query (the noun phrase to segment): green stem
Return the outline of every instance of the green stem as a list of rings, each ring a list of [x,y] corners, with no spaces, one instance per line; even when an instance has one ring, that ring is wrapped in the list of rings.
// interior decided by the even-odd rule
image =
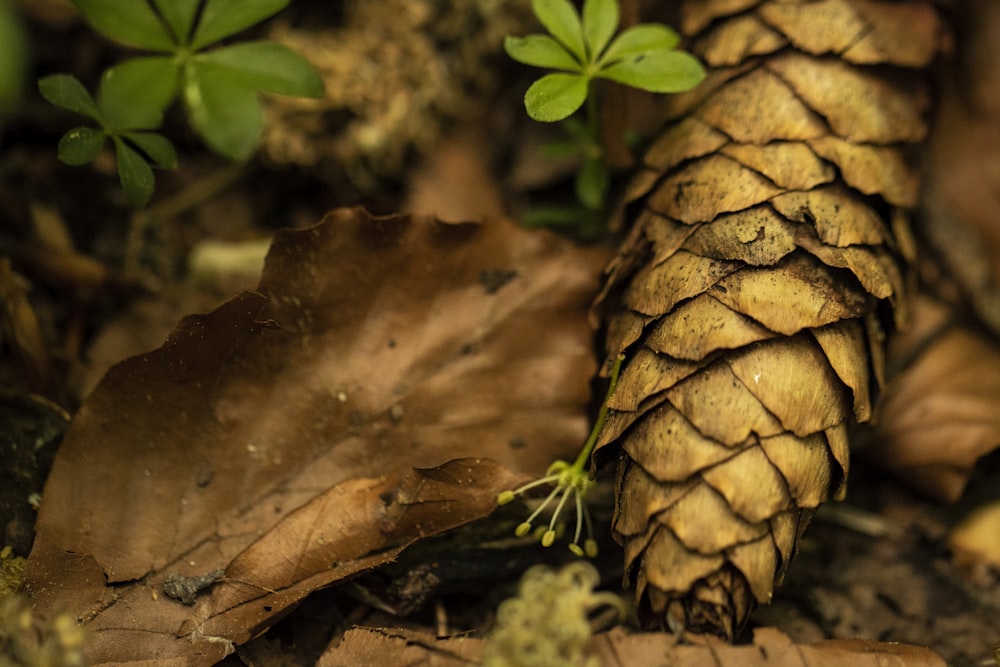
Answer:
[[[619,354],[615,360],[606,394],[593,427],[581,451],[571,467],[572,470],[582,471],[590,457],[605,423],[609,409],[608,402],[616,388],[624,358],[624,354]]]
[[[595,82],[591,81],[589,85],[586,101],[586,111],[588,132],[591,145],[587,147],[587,158],[600,159],[601,149],[601,143],[599,133],[599,123],[597,97],[595,90]]]

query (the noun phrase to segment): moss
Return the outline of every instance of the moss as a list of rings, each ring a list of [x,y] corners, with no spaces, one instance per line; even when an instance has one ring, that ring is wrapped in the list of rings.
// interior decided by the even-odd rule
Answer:
[[[87,632],[68,614],[58,614],[43,622],[35,617],[26,598],[20,595],[8,595],[0,599],[0,667],[82,667],[87,664],[83,649],[87,638]]]
[[[16,593],[19,589],[23,580],[23,574],[25,562],[25,558],[14,555],[11,546],[7,545],[0,550],[0,601]]]
[[[624,615],[624,605],[618,596],[605,592],[593,592],[599,581],[598,571],[587,561],[576,561],[556,571],[546,566],[535,566],[526,571],[521,581],[517,597],[506,600],[498,608],[495,628],[487,643],[483,658],[483,667],[591,667],[597,664],[596,658],[586,656],[586,647],[591,635],[589,616],[597,607],[612,606]]]

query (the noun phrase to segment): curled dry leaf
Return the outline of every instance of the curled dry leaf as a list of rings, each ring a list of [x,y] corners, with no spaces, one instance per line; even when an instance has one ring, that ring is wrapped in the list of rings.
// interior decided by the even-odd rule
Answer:
[[[183,660],[188,664],[211,664],[315,588],[386,561],[411,541],[488,514],[515,472],[540,474],[552,458],[569,456],[586,434],[585,406],[594,365],[586,308],[606,253],[580,249],[554,236],[525,231],[505,222],[449,225],[424,217],[377,217],[347,209],[335,211],[314,228],[279,233],[270,251],[258,293],[243,293],[208,314],[185,317],[160,349],[115,365],[80,409],[64,441],[47,484],[25,581],[38,609],[68,608],[94,633],[90,661]],[[198,583],[193,608],[161,594],[169,575]],[[220,568],[223,576],[197,579]]]
[[[1000,412],[996,403],[1000,392],[1000,351],[994,341],[978,331],[958,323],[948,307],[923,297],[914,304],[914,325],[910,331],[893,339],[889,348],[889,363],[903,369],[890,380],[879,406],[879,417],[872,442],[865,449],[867,455],[879,464],[897,473],[917,489],[941,501],[952,502],[958,500],[978,459],[1000,448]]]
[[[856,667],[945,667],[945,661],[929,649],[905,644],[856,640],[827,640],[809,644],[796,644],[787,636],[772,627],[755,630],[752,645],[728,646],[710,640],[702,645],[679,645],[675,636],[660,634],[631,634],[620,627],[591,639],[590,650],[602,667],[630,667],[634,665],[669,665],[673,667],[702,667],[709,664],[718,667],[831,667],[845,665]],[[364,628],[357,628],[347,632],[339,645],[328,650],[318,663],[320,667],[351,667],[362,664],[401,664],[432,667],[464,667],[477,659],[482,652],[483,640],[468,638],[439,639],[421,633]]]
[[[853,423],[871,418],[873,392],[882,379],[882,313],[893,310],[896,323],[907,320],[907,273],[912,246],[906,211],[917,203],[918,169],[909,158],[926,133],[927,92],[923,69],[939,49],[943,28],[932,4],[834,0],[794,3],[777,0],[689,0],[681,4],[681,25],[693,49],[712,69],[704,85],[672,100],[665,116],[674,119],[644,158],[644,166],[627,192],[632,229],[614,262],[595,310],[605,322],[607,356],[627,356],[596,455],[598,464],[619,452],[619,493],[614,530],[626,548],[625,584],[634,589],[641,620],[646,626],[733,636],[755,604],[768,602],[816,505],[842,495],[848,469],[847,430]]]
[[[921,218],[923,231],[941,262],[961,287],[962,297],[972,305],[981,320],[1000,335],[1000,219],[996,213],[1000,208],[1000,94],[1000,41],[996,37],[1000,29],[1000,4],[986,0],[967,2],[964,30],[956,45],[960,52],[942,81],[941,99],[927,161],[929,173],[925,196],[926,213]]]

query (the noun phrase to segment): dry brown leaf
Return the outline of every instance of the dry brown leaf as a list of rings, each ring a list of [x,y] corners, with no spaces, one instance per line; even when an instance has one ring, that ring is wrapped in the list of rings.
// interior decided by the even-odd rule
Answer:
[[[673,667],[703,667],[710,664],[719,667],[833,667],[848,665],[854,667],[945,667],[944,660],[927,648],[905,644],[859,640],[826,640],[810,644],[796,644],[786,635],[774,628],[755,629],[752,645],[728,646],[709,640],[700,645],[680,645],[674,636],[663,634],[637,634],[618,628],[595,636],[590,643],[590,652],[602,667],[631,667],[637,665],[669,665]],[[412,631],[356,628],[347,632],[340,643],[327,651],[318,663],[320,667],[352,667],[358,665],[399,664],[433,667],[463,667],[476,661],[482,652],[484,640],[464,637],[441,639]]]
[[[618,628],[595,639],[595,648],[604,660],[603,665],[622,665],[655,664],[659,661],[674,667],[698,667],[709,664],[725,667],[766,665],[776,667],[830,667],[849,664],[861,667],[944,667],[945,662],[931,650],[922,647],[893,643],[858,640],[827,640],[805,645],[798,645],[777,629],[763,628],[754,631],[753,644],[744,646],[728,646],[710,641],[702,646],[678,645],[675,638],[663,635],[630,634]]]
[[[956,564],[972,579],[989,579],[981,576],[989,569],[1000,573],[1000,503],[994,502],[977,509],[955,526],[948,538],[948,544],[953,553]]]
[[[1000,121],[1000,41],[996,37],[1000,28],[1000,4],[987,0],[977,0],[966,4],[965,30],[957,44],[961,51],[943,78],[944,84],[927,161],[929,173],[925,196],[924,232],[930,244],[962,288],[962,297],[973,305],[978,316],[996,333],[1000,333],[1000,215]]]
[[[0,345],[5,346],[13,358],[21,380],[29,391],[50,397],[55,397],[55,368],[37,316],[28,296],[28,282],[21,276],[13,271],[9,259],[0,257]]]
[[[403,212],[424,215],[432,215],[449,222],[490,219],[503,216],[504,210],[499,183],[490,171],[488,146],[490,137],[486,133],[486,129],[474,126],[464,129],[455,136],[440,141],[410,179],[407,198],[402,207]]]
[[[226,647],[264,629],[279,610],[346,573],[377,565],[411,540],[489,513],[496,491],[512,483],[505,469],[539,474],[553,458],[570,455],[585,435],[588,382],[594,366],[585,306],[596,289],[596,268],[607,254],[577,248],[555,236],[525,231],[506,222],[448,225],[422,217],[378,217],[348,209],[335,211],[314,228],[280,233],[271,250],[258,293],[243,293],[207,315],[185,317],[161,349],[115,365],[83,405],[64,441],[47,484],[27,574],[28,589],[40,610],[64,605],[95,633],[92,662],[179,658],[206,665],[223,655]],[[227,569],[223,580],[192,609],[166,597],[161,589],[169,574],[198,577]],[[501,464],[467,462],[468,474],[449,466],[408,474],[411,468],[435,466],[465,456],[489,456]],[[331,539],[310,542],[314,518]],[[354,534],[357,545],[341,544]]]
[[[912,359],[911,363],[891,379],[879,406],[875,437],[865,452],[877,463],[895,472],[924,493],[943,501],[952,502],[958,499],[977,460],[1000,447],[1000,412],[997,401],[1000,394],[1000,351],[994,341],[971,329],[955,323],[953,314],[939,304],[924,299],[916,302],[913,331],[893,339],[890,348],[890,365],[899,366]]]
[[[681,4],[682,24],[692,50],[717,67],[693,93],[668,100],[664,116],[674,119],[643,161],[646,168],[628,192],[634,224],[611,268],[595,309],[606,321],[608,358],[625,357],[607,424],[598,441],[597,464],[620,452],[619,496],[614,527],[626,550],[625,584],[634,589],[641,622],[650,627],[734,636],[755,602],[766,603],[787,566],[797,539],[818,503],[842,496],[848,468],[847,426],[871,416],[873,391],[884,379],[880,314],[893,310],[897,324],[907,321],[907,262],[913,259],[906,209],[916,201],[918,170],[910,157],[927,130],[924,74],[908,68],[926,65],[941,46],[942,25],[932,4],[834,0],[794,3],[777,0],[689,0]]]
[[[457,459],[432,469],[420,469],[402,476],[351,479],[337,485],[287,515],[278,524],[239,554],[226,568],[224,578],[212,588],[211,594],[198,601],[177,631],[178,637],[196,642],[203,637],[221,637],[240,645],[264,631],[271,623],[313,591],[394,559],[404,547],[415,541],[489,514],[496,505],[496,494],[515,485],[519,477],[492,461],[481,459]]]

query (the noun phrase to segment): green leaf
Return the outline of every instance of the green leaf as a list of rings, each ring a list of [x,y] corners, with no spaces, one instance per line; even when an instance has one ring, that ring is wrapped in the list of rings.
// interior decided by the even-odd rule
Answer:
[[[192,35],[192,28],[197,12],[201,0],[154,0],[154,4],[172,31],[176,43],[180,45],[187,44]]]
[[[504,49],[511,58],[526,65],[579,72],[583,67],[559,42],[547,35],[534,34],[522,37],[506,36],[504,43]]]
[[[678,33],[663,24],[638,24],[624,31],[614,40],[600,59],[601,64],[609,64],[617,60],[643,55],[654,51],[674,49],[680,41]]]
[[[157,51],[173,51],[176,45],[169,31],[146,0],[73,0],[73,4],[79,9],[89,23],[99,32],[114,40],[126,45]]]
[[[604,206],[609,185],[609,176],[607,168],[603,161],[595,159],[587,159],[577,173],[575,181],[575,190],[578,200],[587,208],[591,210],[602,210]]]
[[[532,0],[533,11],[544,27],[574,55],[580,63],[586,63],[587,60],[579,14],[569,0]]]
[[[241,81],[233,78],[229,69],[217,67],[208,64],[195,62],[190,65],[188,79],[185,85],[184,98],[189,117],[196,131],[211,149],[234,160],[244,160],[253,153],[259,140],[263,125],[262,112],[256,92]]]
[[[706,73],[700,63],[694,56],[682,51],[657,51],[650,53],[619,61],[599,71],[597,76],[652,92],[661,93],[674,93],[689,90],[694,87],[704,79]]]
[[[279,12],[289,4],[290,0],[207,0],[191,43],[192,49],[199,50],[223,38],[240,32]]]
[[[76,77],[66,74],[55,74],[44,77],[38,81],[39,90],[44,98],[54,105],[86,116],[104,125],[104,117],[91,95]]]
[[[116,149],[117,165],[121,185],[128,201],[136,208],[141,208],[148,202],[154,192],[155,182],[152,170],[144,158],[120,137],[113,137]]]
[[[584,36],[588,49],[590,61],[595,63],[618,26],[619,18],[619,6],[617,0],[585,0],[583,7],[583,14],[582,23]]]
[[[161,134],[150,132],[124,132],[121,136],[133,144],[159,167],[165,169],[177,169],[177,159],[176,152],[172,144]]]
[[[235,81],[249,89],[279,94],[318,97],[323,94],[324,86],[322,79],[313,66],[304,58],[290,49],[274,42],[258,41],[238,44],[199,54],[193,58],[196,63],[225,69]]]
[[[102,148],[108,136],[106,132],[90,127],[82,126],[71,129],[63,135],[58,144],[58,157],[63,163],[73,166],[77,166],[89,163],[96,159]]]
[[[536,121],[553,122],[565,119],[581,107],[585,100],[588,90],[588,80],[583,75],[554,73],[544,76],[533,83],[526,92],[524,99],[525,107],[529,116]]]
[[[164,112],[176,97],[178,90],[179,69],[174,59],[168,56],[148,56],[126,61],[105,71],[98,88],[97,103],[111,128],[118,130],[127,129],[148,129],[160,127]]]

